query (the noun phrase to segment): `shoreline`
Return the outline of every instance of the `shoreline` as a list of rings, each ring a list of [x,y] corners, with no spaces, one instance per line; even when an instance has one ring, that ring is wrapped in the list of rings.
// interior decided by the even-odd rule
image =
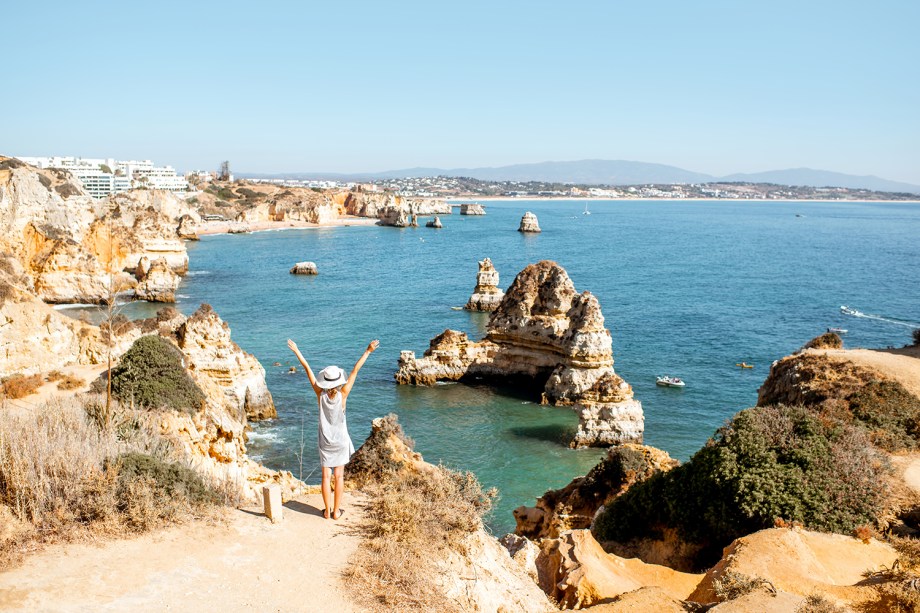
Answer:
[[[247,231],[242,233],[248,233],[294,229],[316,229],[328,227],[363,226],[376,225],[378,219],[374,218],[351,216],[343,216],[331,221],[319,224],[297,220],[291,220],[278,222],[274,221],[248,222],[226,221],[203,221],[198,225],[197,234],[201,236],[221,234],[229,234],[230,230],[245,227]]]
[[[638,202],[709,202],[716,203],[727,202],[731,203],[744,202],[799,203],[857,203],[861,204],[886,203],[920,204],[920,198],[913,200],[851,200],[829,199],[786,199],[742,198],[737,199],[725,198],[620,198],[585,196],[536,196],[518,197],[496,196],[486,196],[474,198],[458,198],[448,197],[444,199],[453,206],[465,203],[470,203],[482,201],[564,201]]]

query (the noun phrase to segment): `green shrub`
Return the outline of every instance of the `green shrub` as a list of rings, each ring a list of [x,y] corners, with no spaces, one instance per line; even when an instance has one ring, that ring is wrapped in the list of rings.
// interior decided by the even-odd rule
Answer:
[[[218,502],[219,497],[216,491],[206,485],[194,471],[178,463],[169,463],[153,456],[137,452],[130,452],[118,456],[114,463],[118,468],[119,482],[125,485],[136,479],[150,480],[157,494],[186,500],[192,504],[209,504]]]
[[[827,332],[811,340],[804,345],[803,349],[843,349],[843,342],[841,337],[837,333],[831,332]]]
[[[874,445],[891,452],[917,448],[920,441],[920,399],[913,395],[897,382],[876,380],[867,384],[847,398],[853,420],[868,431],[869,437]]]
[[[115,397],[127,404],[133,403],[138,406],[149,409],[167,408],[193,413],[200,409],[205,398],[204,394],[187,373],[183,366],[182,355],[177,348],[164,338],[154,335],[140,337],[122,357],[118,366],[112,369],[112,390]]]
[[[674,528],[684,540],[703,546],[704,555],[716,554],[735,538],[772,526],[777,519],[799,522],[809,529],[849,534],[858,526],[872,522],[881,506],[884,490],[882,475],[885,465],[862,431],[836,420],[821,418],[803,407],[758,407],[740,412],[684,465],[637,484],[612,502],[596,520],[593,529],[598,540],[624,542],[640,538],[661,538],[663,528]]]

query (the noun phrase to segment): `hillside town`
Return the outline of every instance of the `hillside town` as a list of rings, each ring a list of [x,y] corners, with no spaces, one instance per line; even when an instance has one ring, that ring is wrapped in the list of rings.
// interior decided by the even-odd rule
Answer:
[[[411,177],[369,180],[361,182],[316,178],[309,179],[280,176],[269,178],[247,178],[242,174],[244,181],[287,187],[303,187],[317,190],[338,189],[359,189],[369,192],[381,191],[407,197],[482,198],[566,198],[625,199],[682,199],[775,200],[910,201],[918,199],[916,194],[838,187],[789,186],[770,183],[730,182],[623,185],[580,184],[536,181],[491,181],[462,177]],[[171,165],[157,166],[150,160],[117,160],[113,158],[51,157],[19,156],[20,160],[38,168],[69,171],[96,200],[133,189],[154,189],[170,191],[191,198],[196,196],[212,181],[233,182],[235,178],[229,168],[229,162],[222,162],[218,171],[193,170],[180,175]]]

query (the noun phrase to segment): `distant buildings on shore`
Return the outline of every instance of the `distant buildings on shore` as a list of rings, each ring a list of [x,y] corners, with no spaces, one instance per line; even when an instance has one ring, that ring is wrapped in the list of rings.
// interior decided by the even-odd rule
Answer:
[[[178,192],[186,192],[189,188],[189,182],[185,177],[178,175],[171,166],[155,166],[151,160],[116,160],[112,158],[90,158],[54,156],[50,157],[23,157],[17,158],[28,164],[44,169],[60,169],[68,171],[81,182],[88,193],[95,198],[101,198],[135,188],[157,189]]]

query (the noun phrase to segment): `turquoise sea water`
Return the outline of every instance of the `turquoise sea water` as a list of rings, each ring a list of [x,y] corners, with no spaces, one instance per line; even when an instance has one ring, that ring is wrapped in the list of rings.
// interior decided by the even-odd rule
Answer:
[[[480,338],[488,316],[450,309],[465,303],[474,286],[478,260],[491,256],[505,289],[525,264],[552,258],[566,268],[578,291],[589,290],[598,297],[612,335],[616,371],[632,385],[646,416],[645,442],[686,461],[730,415],[753,404],[772,361],[790,353],[831,325],[847,328],[846,346],[873,347],[908,344],[912,327],[920,324],[920,204],[591,201],[591,216],[581,215],[585,201],[487,201],[485,217],[441,216],[445,228],[350,227],[211,236],[189,245],[190,273],[179,290],[179,308],[188,313],[208,301],[231,326],[234,340],[261,360],[279,412],[279,419],[254,425],[249,451],[270,466],[302,473],[298,454],[303,427],[305,446],[302,474],[310,482],[318,482],[315,399],[303,374],[286,374],[295,362],[284,341],[294,337],[315,371],[331,363],[349,370],[371,339],[380,338],[381,346],[364,367],[349,403],[348,423],[357,447],[367,435],[371,419],[394,411],[426,460],[474,471],[486,486],[497,486],[502,496],[489,522],[498,534],[513,528],[511,509],[590,470],[603,450],[569,450],[565,444],[578,421],[566,408],[543,407],[514,390],[452,384],[423,388],[397,386],[392,379],[400,349],[412,349],[420,356],[432,337],[450,327]],[[543,234],[523,236],[515,230],[525,210],[537,213]],[[302,260],[315,261],[321,273],[315,277],[290,276],[289,267]],[[655,375],[677,375],[688,381],[685,389],[657,388]],[[874,318],[843,315],[839,306],[848,305]],[[733,365],[743,360],[756,365],[753,370],[740,370]]]

